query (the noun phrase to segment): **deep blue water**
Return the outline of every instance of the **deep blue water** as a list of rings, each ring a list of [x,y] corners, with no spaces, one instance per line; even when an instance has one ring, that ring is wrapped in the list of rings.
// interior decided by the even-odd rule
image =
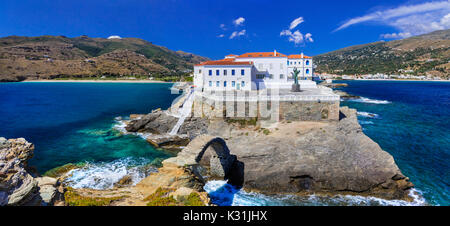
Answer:
[[[35,155],[30,162],[41,174],[49,169],[69,163],[89,162],[89,167],[75,172],[73,178],[75,186],[82,186],[104,188],[127,173],[142,179],[140,169],[132,168],[133,164],[138,165],[153,164],[172,155],[169,153],[155,149],[140,137],[120,134],[112,128],[118,122],[113,119],[118,116],[126,116],[132,113],[147,113],[156,108],[167,108],[177,96],[169,93],[170,84],[91,83],[0,83],[0,136],[10,138],[23,137],[35,144]],[[350,85],[343,89],[347,92],[364,97],[355,101],[342,101],[341,105],[356,108],[360,113],[359,120],[366,134],[378,143],[386,151],[393,155],[396,162],[404,174],[409,177],[431,205],[450,205],[449,181],[450,139],[450,83],[442,82],[349,81],[344,81]],[[212,198],[221,200],[226,205],[234,204],[253,205],[341,205],[347,203],[359,205],[384,205],[382,201],[353,197],[323,201],[313,197],[307,200],[294,201],[290,198],[284,197],[275,199],[259,195],[236,191],[231,202],[228,192],[224,197],[219,191],[213,192],[217,188],[227,188],[218,183],[213,183],[206,187],[211,190]]]
[[[11,138],[23,137],[36,145],[34,155],[29,164],[37,168],[39,173],[43,173],[49,169],[69,163],[89,162],[94,163],[115,163],[108,167],[113,170],[117,170],[123,165],[121,161],[132,162],[138,164],[154,162],[171,156],[171,154],[160,150],[156,150],[143,139],[132,135],[122,135],[112,128],[117,122],[113,119],[118,116],[127,116],[132,113],[147,113],[156,108],[167,108],[177,96],[170,93],[171,84],[108,83],[24,83],[0,83],[0,136]]]
[[[415,185],[423,194],[428,203],[435,205],[450,205],[450,191],[449,187],[450,179],[450,82],[384,81],[340,81],[348,84],[349,86],[341,89],[347,92],[365,98],[354,101],[342,101],[341,105],[357,109],[360,113],[358,118],[366,134],[380,145],[383,149],[392,155],[401,170]],[[368,116],[364,112],[377,114]]]

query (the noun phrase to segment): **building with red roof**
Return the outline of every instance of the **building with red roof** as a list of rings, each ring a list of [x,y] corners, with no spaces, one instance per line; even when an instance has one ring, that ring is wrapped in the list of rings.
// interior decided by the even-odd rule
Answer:
[[[273,52],[253,52],[245,53],[240,55],[230,54],[223,59],[219,60],[207,61],[194,65],[194,85],[198,88],[204,90],[257,90],[269,88],[273,88],[290,89],[294,81],[292,76],[295,69],[299,72],[299,78],[301,87],[306,88],[316,88],[315,82],[311,81],[313,74],[313,61],[312,57],[306,56],[303,53],[299,54],[285,55],[274,50]]]

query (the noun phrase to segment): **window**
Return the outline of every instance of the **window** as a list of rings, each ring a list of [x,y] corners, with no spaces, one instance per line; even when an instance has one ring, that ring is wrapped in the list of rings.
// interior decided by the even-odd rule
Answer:
[[[235,81],[232,81],[232,87],[235,87]]]
[[[306,63],[306,65],[309,65],[309,60],[307,60]]]
[[[227,70],[224,70],[223,73],[224,76],[228,75],[227,74]]]
[[[263,74],[256,74],[256,78],[259,79],[264,79],[265,75]]]
[[[297,63],[295,60],[294,62],[295,66]]]
[[[219,76],[220,74],[220,70],[216,70],[216,75]]]
[[[216,81],[216,87],[219,87],[220,86],[220,82],[218,81]]]
[[[245,85],[245,81],[242,81],[241,83],[241,87],[244,87]]]
[[[199,69],[198,72],[200,75],[202,73],[201,69]]]
[[[212,81],[209,81],[209,87],[212,87]]]
[[[212,74],[212,70],[209,70],[209,76],[213,75]]]
[[[243,69],[241,69],[241,75],[245,75],[245,70]]]
[[[287,61],[287,65],[289,65],[289,63],[291,62]]]
[[[232,76],[236,75],[235,74],[235,71],[236,70],[232,69]]]
[[[307,69],[306,70],[306,74],[309,74],[309,71],[311,70]]]
[[[224,87],[228,86],[227,85],[227,81],[224,81]]]
[[[266,76],[270,79],[273,79],[273,74],[270,74]]]
[[[280,74],[280,79],[284,79],[284,74]]]

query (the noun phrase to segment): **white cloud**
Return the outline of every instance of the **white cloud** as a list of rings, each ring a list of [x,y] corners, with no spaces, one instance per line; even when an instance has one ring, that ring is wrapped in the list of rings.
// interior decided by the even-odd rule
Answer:
[[[238,32],[238,31],[233,32],[229,38],[229,39],[233,39],[237,37],[242,36],[246,34],[246,30],[245,29],[243,30]]]
[[[280,36],[287,36],[289,41],[292,42],[294,42],[297,46],[297,44],[301,44],[307,42],[314,42],[313,38],[312,40],[312,34],[310,33],[305,34],[307,35],[303,35],[299,30],[293,31],[292,30],[298,26],[300,24],[304,22],[304,21],[303,17],[298,17],[297,19],[293,20],[290,24],[289,29],[283,30],[280,32]]]
[[[341,30],[353,25],[366,22],[374,22],[390,26],[395,28],[400,32],[393,34],[383,34],[388,37],[399,38],[410,36],[422,34],[437,30],[448,29],[450,28],[450,1],[434,1],[412,5],[405,5],[390,9],[373,12],[363,16],[350,19],[336,29],[335,31]]]
[[[296,27],[300,24],[304,22],[304,21],[303,17],[299,17],[297,18],[291,22],[289,29],[290,30],[294,29]]]
[[[407,38],[412,36],[412,34],[408,32],[404,33],[399,32],[399,33],[383,34],[381,36],[382,38],[389,39],[400,39]]]
[[[240,17],[233,21],[233,25],[234,23],[236,26],[243,25],[244,21],[245,23],[245,19],[246,18]]]
[[[226,30],[226,28],[225,24],[220,24],[220,28],[223,30]]]
[[[116,35],[111,35],[113,36],[110,36],[106,39],[123,39],[121,37]]]
[[[222,38],[226,35],[223,34],[221,34],[216,37]]]
[[[307,33],[305,36],[305,40],[309,42],[314,42],[314,40],[312,38],[312,34],[311,33]]]

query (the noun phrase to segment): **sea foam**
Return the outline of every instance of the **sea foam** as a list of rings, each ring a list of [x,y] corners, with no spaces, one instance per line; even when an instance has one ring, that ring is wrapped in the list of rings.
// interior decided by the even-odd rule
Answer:
[[[369,118],[379,118],[379,115],[374,113],[366,112],[362,112],[358,111],[357,114],[359,116]]]
[[[132,184],[135,185],[144,178],[151,172],[155,172],[158,170],[153,167],[145,167],[149,163],[143,159],[137,159],[125,158],[110,162],[88,163],[81,168],[71,170],[67,173],[68,177],[63,181],[69,186],[75,188],[109,189],[122,178],[127,175],[130,175],[132,179]]]
[[[247,192],[241,189],[238,189],[229,184],[225,181],[218,181],[215,180],[206,182],[204,188],[210,196],[212,202],[220,206],[421,206],[426,205],[426,201],[422,197],[421,192],[415,189],[411,190],[409,195],[414,199],[411,203],[403,200],[387,200],[379,198],[348,195],[326,196],[312,195],[306,196],[284,195],[278,195],[270,196],[254,192]]]
[[[372,99],[364,97],[361,97],[357,99],[348,99],[347,101],[357,102],[373,104],[389,104],[392,102],[385,100],[380,100]]]

